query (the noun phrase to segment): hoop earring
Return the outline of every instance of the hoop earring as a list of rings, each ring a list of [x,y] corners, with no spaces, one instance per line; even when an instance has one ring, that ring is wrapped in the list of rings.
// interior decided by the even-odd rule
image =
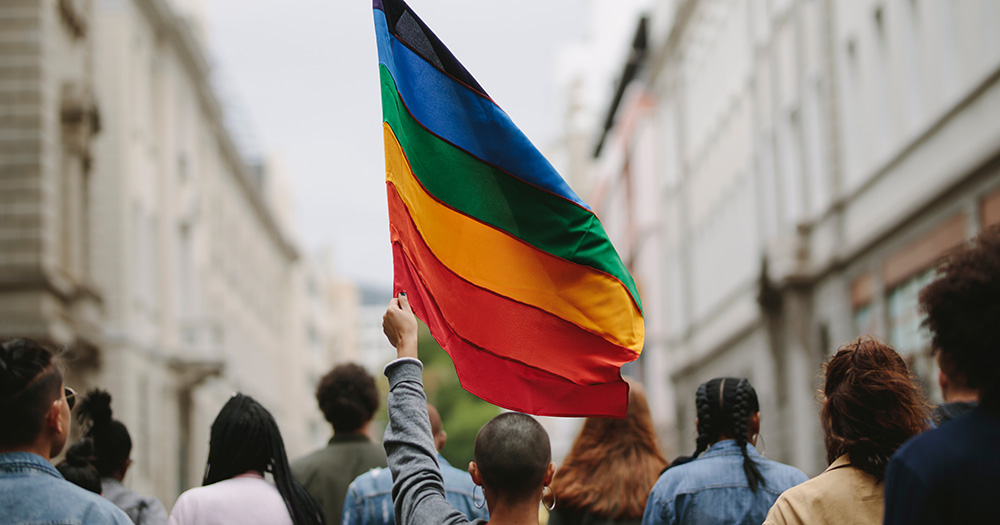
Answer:
[[[764,456],[766,449],[766,443],[762,435],[758,433],[759,434],[755,434],[755,437],[761,442],[762,446],[760,451],[758,452],[763,456]],[[756,444],[755,447],[756,449]]]
[[[485,499],[485,495],[483,491],[483,500],[481,503],[476,501],[476,489],[481,489],[480,485],[475,485],[473,491],[472,498],[474,506],[479,509],[482,509],[486,503]]]
[[[556,495],[553,489],[549,485],[545,485],[543,488],[542,502],[549,511],[553,511],[556,506]],[[551,493],[552,497],[552,502],[551,506],[545,504],[545,494],[544,496],[545,489],[549,489]]]

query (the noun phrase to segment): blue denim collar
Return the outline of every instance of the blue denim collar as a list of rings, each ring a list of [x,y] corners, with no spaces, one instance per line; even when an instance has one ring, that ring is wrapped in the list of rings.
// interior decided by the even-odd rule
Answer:
[[[0,453],[0,471],[5,472],[18,472],[35,471],[53,476],[59,479],[64,479],[62,475],[53,466],[50,462],[41,456],[34,453],[26,452],[9,452],[7,453]]]
[[[736,443],[735,439],[729,439],[727,440],[720,441],[710,446],[708,450],[701,455],[702,458],[729,455],[742,455],[738,445]],[[752,444],[748,443],[746,445],[748,452],[751,457],[761,457]]]

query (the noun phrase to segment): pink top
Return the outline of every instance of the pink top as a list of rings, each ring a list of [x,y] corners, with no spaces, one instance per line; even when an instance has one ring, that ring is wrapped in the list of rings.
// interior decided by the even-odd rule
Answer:
[[[178,499],[173,508],[169,518],[169,525],[218,525],[231,524],[292,525],[290,514],[277,488],[257,473],[252,472],[206,486],[194,488],[184,492]]]

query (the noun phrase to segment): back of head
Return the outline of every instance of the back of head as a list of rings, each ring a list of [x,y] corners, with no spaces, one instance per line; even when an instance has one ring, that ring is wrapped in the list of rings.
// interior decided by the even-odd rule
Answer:
[[[124,466],[130,455],[132,446],[132,440],[126,427],[120,422],[112,418],[111,397],[109,393],[95,388],[83,399],[77,412],[77,416],[81,423],[90,425],[85,435],[93,440],[94,452],[94,466],[103,477],[110,477]]]
[[[541,489],[551,458],[551,452],[549,438],[543,427],[533,417],[520,413],[504,413],[494,418],[481,428],[476,438],[474,448],[474,458],[485,485],[502,497],[516,502],[532,496]]]
[[[66,480],[94,493],[101,494],[102,490],[101,476],[93,465],[94,443],[90,438],[83,438],[72,445],[67,451],[64,460],[56,467]]]
[[[211,427],[209,456],[204,481],[205,485],[232,478],[237,475],[252,471],[263,473],[270,470],[274,441],[281,439],[276,423],[270,413],[252,398],[242,394],[236,394],[230,398],[220,411]]]
[[[863,337],[842,347],[825,366],[826,381],[823,391],[825,399],[821,415],[824,428],[828,463],[842,455],[849,454],[852,465],[882,481],[885,469],[892,453],[908,438],[926,429],[928,425],[929,413],[922,391],[901,357],[890,347],[869,337]]]
[[[557,505],[561,508],[582,510],[605,519],[635,519],[642,516],[649,492],[667,463],[659,447],[646,397],[641,385],[631,380],[627,380],[630,387],[627,414],[624,419],[601,418],[595,417],[587,418],[562,466],[558,469],[552,483]]]
[[[996,329],[1000,321],[1000,230],[1000,226],[993,226],[980,234],[971,245],[950,256],[941,267],[938,278],[920,292],[921,307],[927,315],[923,325],[932,333],[934,351],[943,353],[943,363],[953,364],[955,370],[963,375],[969,386],[980,391],[983,406],[995,410],[1000,410],[1000,330]]]
[[[373,377],[362,367],[356,364],[348,363],[336,367],[321,379],[316,392],[316,398],[326,420],[330,422],[336,432],[355,432],[371,419],[379,407],[380,396]]]
[[[759,401],[755,390],[747,379],[727,377],[713,379],[701,384],[696,392],[696,406],[698,421],[697,447],[693,457],[697,456],[712,444],[724,438],[734,439],[743,457],[743,468],[751,489],[755,490],[765,482],[755,462],[750,458],[746,448],[749,420],[751,416],[759,411]]]
[[[0,448],[12,448],[30,444],[38,437],[43,428],[46,415],[52,402],[61,396],[62,373],[53,362],[53,353],[31,339],[16,338],[0,344],[0,423]]]
[[[322,514],[318,504],[292,476],[280,432],[271,413],[251,397],[238,393],[232,396],[220,411],[211,428],[209,456],[203,483],[207,485],[228,479],[249,472],[272,472],[275,483],[285,502],[293,521],[297,525],[323,523]]]

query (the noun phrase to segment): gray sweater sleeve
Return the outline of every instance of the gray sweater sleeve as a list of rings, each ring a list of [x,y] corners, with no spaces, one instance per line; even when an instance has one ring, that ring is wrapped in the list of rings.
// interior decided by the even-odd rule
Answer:
[[[384,372],[389,380],[388,410],[389,424],[384,436],[384,446],[393,479],[392,495],[397,524],[464,524],[469,522],[463,514],[452,507],[446,500],[442,477],[437,460],[426,405],[426,399],[422,383],[422,365],[417,359],[405,358],[395,360],[387,365]],[[473,523],[487,523],[481,519]]]

